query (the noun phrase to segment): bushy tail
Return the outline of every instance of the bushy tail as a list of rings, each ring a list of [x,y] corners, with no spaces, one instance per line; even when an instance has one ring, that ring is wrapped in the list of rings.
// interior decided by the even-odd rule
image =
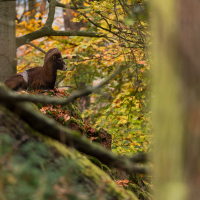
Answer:
[[[16,74],[8,78],[5,82],[5,84],[9,89],[17,91],[15,90],[18,90],[20,88],[24,88],[24,86],[25,82],[23,78],[20,74]]]

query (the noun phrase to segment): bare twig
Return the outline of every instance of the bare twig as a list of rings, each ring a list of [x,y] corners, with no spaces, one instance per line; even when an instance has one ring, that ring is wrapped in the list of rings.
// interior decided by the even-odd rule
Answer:
[[[43,53],[46,54],[46,52],[42,49],[38,47],[32,43],[28,41],[26,43],[32,46]]]

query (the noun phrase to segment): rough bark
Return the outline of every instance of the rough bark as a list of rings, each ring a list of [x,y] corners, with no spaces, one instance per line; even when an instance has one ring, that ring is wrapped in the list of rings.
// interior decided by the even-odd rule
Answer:
[[[16,55],[16,45],[15,32],[15,28],[14,26],[10,26],[6,24],[2,23],[0,23],[0,61],[1,65],[0,70],[0,82],[4,82],[8,77],[16,73],[16,59],[15,61]],[[9,22],[15,22],[15,1],[7,1],[3,2],[0,2],[1,11],[0,14],[0,19],[1,19],[8,23]]]
[[[198,164],[200,161],[200,150],[199,146],[200,140],[200,91],[199,87],[200,79],[200,46],[199,42],[200,28],[200,16],[199,12],[200,6],[200,2],[197,0],[192,1],[186,0],[172,1],[174,0],[167,1],[164,5],[163,1],[158,0],[154,0],[153,6],[154,36],[154,66],[153,68],[155,97],[153,101],[155,140],[154,160],[155,162],[155,175],[156,199],[169,200],[174,199],[178,200],[191,199],[195,200],[199,199],[200,193],[199,187],[200,183],[200,169]]]
[[[184,129],[183,133],[185,142],[184,153],[184,165],[187,186],[188,188],[188,199],[192,199],[195,200],[199,199],[200,195],[199,184],[200,186],[200,169],[198,164],[200,161],[200,122],[200,78],[200,42],[199,38],[200,32],[200,15],[199,11],[200,7],[200,2],[197,0],[190,1],[188,0],[179,0],[178,17],[178,21],[180,25],[178,41],[179,59],[181,62],[181,76],[183,92],[184,106]]]

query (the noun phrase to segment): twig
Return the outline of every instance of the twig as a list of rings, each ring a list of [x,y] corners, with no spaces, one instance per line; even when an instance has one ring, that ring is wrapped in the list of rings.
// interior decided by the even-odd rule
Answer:
[[[28,41],[26,43],[32,46],[43,53],[46,54],[46,52],[42,49],[38,47],[32,43]]]

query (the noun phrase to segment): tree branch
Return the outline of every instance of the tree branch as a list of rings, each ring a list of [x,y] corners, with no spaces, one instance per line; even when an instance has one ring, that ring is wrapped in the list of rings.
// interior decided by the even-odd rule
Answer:
[[[47,20],[44,26],[44,27],[48,27],[46,28],[51,27],[52,27],[52,22],[53,24],[55,12],[56,0],[48,0],[49,4],[49,10]]]
[[[38,47],[32,43],[31,43],[27,41],[27,45],[28,44],[32,46],[43,53],[46,54],[48,52],[46,52],[42,49]]]
[[[129,157],[125,156],[118,156],[110,151],[106,149],[99,144],[92,143],[86,138],[82,136],[77,132],[69,129],[60,124],[53,119],[43,114],[36,109],[32,104],[27,102],[15,103],[14,102],[10,104],[6,102],[5,106],[20,117],[23,120],[29,124],[35,130],[39,132],[44,135],[56,140],[66,145],[74,148],[82,152],[95,157],[107,165],[119,168],[125,170],[129,172],[135,172],[143,174],[146,174],[148,170],[146,167],[137,165],[136,161],[138,156]],[[141,160],[144,161],[146,160]]]
[[[31,41],[30,42],[36,39],[47,36],[75,36],[92,37],[106,37],[106,35],[104,34],[92,32],[78,31],[56,31],[54,30],[50,27],[45,26],[40,29],[36,31],[30,33],[20,37],[16,38],[16,44],[17,48],[18,48],[23,45],[27,43],[27,41]]]
[[[7,91],[4,85],[0,85],[0,102],[8,102],[12,103],[13,102],[30,101],[34,103],[54,104],[65,105],[73,101],[82,96],[90,95],[91,94],[99,89],[104,86],[108,84],[117,74],[121,72],[124,66],[122,65],[117,69],[116,69],[112,75],[108,78],[96,86],[94,87],[87,87],[83,90],[80,90],[75,92],[69,97],[65,99],[61,99],[53,97],[50,98],[43,95],[34,95],[36,96],[30,95],[20,95],[10,91]]]
[[[111,33],[116,36],[124,40],[130,42],[134,42],[126,38],[121,36],[117,33],[112,31],[111,27],[113,26],[111,24],[107,26],[109,26],[109,29],[103,27],[93,21],[88,17],[87,17],[85,13],[81,12],[80,14],[84,16],[87,20],[95,26],[101,29]],[[71,0],[75,8],[78,8],[74,0]],[[109,38],[108,36],[107,38]]]
[[[76,36],[93,37],[106,37],[106,35],[99,33],[90,32],[78,31],[57,31],[53,30],[52,26],[53,20],[54,22],[55,6],[56,6],[58,2],[55,0],[48,0],[50,5],[49,6],[49,11],[47,20],[45,24],[42,28],[38,30],[25,35],[20,37],[16,38],[16,47],[18,48],[23,45],[36,39],[46,36]]]

